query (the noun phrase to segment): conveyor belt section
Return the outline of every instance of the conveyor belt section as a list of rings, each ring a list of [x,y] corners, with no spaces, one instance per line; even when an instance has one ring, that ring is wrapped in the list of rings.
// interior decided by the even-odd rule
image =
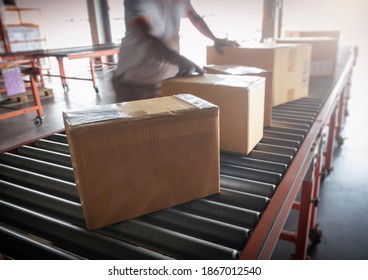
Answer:
[[[324,98],[309,97],[275,107],[273,111],[273,121],[270,127],[264,129],[264,137],[248,156],[243,156],[226,153],[221,153],[221,193],[141,217],[92,231],[86,229],[83,215],[76,189],[66,136],[61,133],[56,133],[46,139],[39,139],[31,145],[24,145],[17,148],[15,152],[0,154],[0,237],[8,242],[0,242],[0,252],[8,255],[13,258],[35,258],[39,256],[58,259],[66,258],[113,259],[236,259],[246,243],[297,151],[324,102]],[[18,244],[22,244],[23,250],[19,250]]]

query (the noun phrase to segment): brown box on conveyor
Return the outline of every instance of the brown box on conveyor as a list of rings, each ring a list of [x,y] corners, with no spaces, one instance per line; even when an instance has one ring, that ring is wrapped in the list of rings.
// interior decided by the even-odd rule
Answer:
[[[263,77],[231,75],[216,75],[206,74],[202,76],[179,78],[175,78],[164,81],[162,87],[162,95],[172,95],[180,93],[189,93],[197,96],[219,106],[220,112],[220,150],[242,154],[248,154],[261,139],[263,135],[264,105],[265,80]]]
[[[70,110],[63,112],[65,126],[77,188],[88,229],[94,229],[204,197],[219,192],[219,110],[217,106],[189,94],[180,95]]]
[[[256,76],[265,77],[265,90],[264,123],[264,127],[267,127],[271,125],[272,115],[272,104],[273,88],[272,83],[273,79],[271,71],[260,69],[261,68],[243,66],[239,65],[232,64],[220,65],[211,65],[207,65],[203,67],[207,74],[222,74],[235,75]]]
[[[207,64],[232,64],[255,67],[267,70],[272,71],[273,75],[273,98],[272,105],[274,106],[308,96],[309,90],[309,76],[311,56],[311,45],[291,44],[257,43],[244,45],[240,47],[223,47],[223,54],[219,54],[213,46],[207,46]]]
[[[335,73],[336,64],[338,52],[338,38],[334,37],[287,37],[283,38],[277,38],[274,40],[278,43],[299,44],[306,44],[311,45],[312,48],[311,59],[310,76],[314,77],[325,76],[333,76]]]

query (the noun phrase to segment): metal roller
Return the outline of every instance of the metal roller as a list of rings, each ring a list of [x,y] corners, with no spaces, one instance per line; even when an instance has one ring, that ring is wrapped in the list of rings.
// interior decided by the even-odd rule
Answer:
[[[306,134],[310,127],[309,125],[305,124],[300,124],[299,122],[290,120],[291,121],[286,121],[276,120],[272,119],[272,126],[268,128],[282,128],[295,129],[303,131],[304,129],[305,133],[303,134]]]
[[[29,259],[36,260],[79,260],[84,258],[77,255],[73,254],[42,241],[38,240],[32,238],[28,233],[20,231],[0,223],[0,252],[5,254],[14,259],[23,260]]]
[[[40,191],[66,199],[77,202],[79,202],[79,198],[77,194],[76,187],[74,183],[69,182],[39,174],[32,172],[9,166],[0,163],[0,175],[4,180],[8,180],[11,182]]]
[[[275,122],[283,122],[290,123],[303,124],[307,125],[305,127],[309,128],[310,126],[313,122],[314,121],[309,119],[303,118],[301,118],[293,116],[279,116],[274,114],[272,118],[272,121]]]
[[[264,133],[264,137],[267,137],[276,138],[288,140],[297,141],[301,143],[304,139],[304,135],[295,134],[291,133],[280,132],[272,131],[266,131],[265,129]]]
[[[177,259],[217,259],[222,260],[231,259],[235,259],[239,257],[239,253],[237,250],[200,239],[189,236],[145,222],[143,219],[137,218],[125,222],[119,223],[96,230],[100,233],[135,244],[141,247],[146,248]]]
[[[70,167],[72,166],[71,162],[71,158],[70,155],[65,154],[46,150],[30,146],[22,146],[17,149],[17,154],[22,155],[33,158],[65,166]]]
[[[275,145],[271,144],[259,143],[255,146],[255,150],[263,151],[280,154],[292,156],[294,156],[298,149],[289,147]]]
[[[220,162],[235,165],[251,168],[264,170],[283,174],[286,170],[287,168],[286,164],[282,164],[273,162],[266,161],[257,159],[249,158],[239,155],[234,155],[223,153],[221,153],[220,158]]]
[[[240,166],[222,163],[220,165],[220,173],[223,174],[236,177],[263,182],[278,185],[281,180],[282,176],[282,174],[272,172],[249,168]]]
[[[123,242],[83,228],[64,221],[52,218],[46,215],[11,204],[0,199],[0,216],[6,223],[18,228],[21,228],[29,233],[48,240],[52,240],[54,245],[61,248],[89,259],[169,259],[169,257]],[[68,244],[66,249],[63,244]]]
[[[248,229],[213,220],[170,208],[141,217],[140,219],[152,224],[159,226],[184,234],[221,245],[226,247],[233,248],[240,251],[245,245],[250,235],[250,231]]]
[[[220,182],[221,188],[223,188],[244,192],[261,196],[264,196],[270,198],[273,194],[276,188],[276,186],[271,184],[254,181],[235,177],[221,174],[220,177]]]
[[[39,173],[48,176],[52,176],[59,179],[64,180],[71,182],[75,182],[74,177],[73,170],[72,168],[59,165],[22,156],[16,154],[8,153],[0,154],[0,162],[9,165],[26,170],[33,172]]]
[[[210,200],[216,201],[222,203],[230,205],[248,209],[260,212],[264,211],[269,201],[269,198],[262,196],[247,193],[233,190],[224,188],[221,188],[220,193],[206,197],[205,199]]]
[[[281,107],[292,108],[297,108],[313,111],[318,111],[321,107],[321,105],[303,104],[298,103],[294,102],[289,102],[291,103],[286,103]]]
[[[302,105],[306,105],[317,106],[321,107],[321,105],[322,105],[320,100],[316,100],[304,98],[305,99],[300,99],[293,102],[293,104]]]
[[[156,245],[164,239],[172,239],[175,244],[172,243],[168,244],[166,249],[160,252],[179,258],[187,258],[187,247],[198,248],[202,247],[202,252],[195,256],[190,256],[196,258],[213,258],[210,256],[221,259],[235,258],[238,253],[234,250],[222,247],[196,238],[194,239],[178,233],[158,227],[152,227],[144,221],[137,221],[133,219],[100,229],[95,231],[108,235],[114,235],[115,238],[155,250],[161,250]],[[85,227],[85,221],[80,204],[75,203],[52,196],[15,185],[0,181],[1,188],[0,192],[5,199],[13,204],[22,207],[32,205],[32,210],[37,212],[41,215],[46,215],[51,218],[64,221],[78,225],[81,229]],[[85,235],[95,232],[86,230]],[[74,238],[74,233],[70,233],[69,238]],[[244,242],[247,236],[243,236]],[[200,254],[206,254],[210,252],[208,256]],[[185,246],[181,247],[184,243]]]
[[[319,102],[324,103],[322,102],[326,99],[325,98],[324,96],[317,95],[319,96],[313,96],[313,89],[310,94],[306,97],[303,99],[310,100],[315,102]],[[311,88],[313,88],[313,85],[310,85]]]
[[[297,148],[295,149],[299,148],[300,144],[300,142],[299,141],[282,139],[278,138],[270,137],[263,137],[260,142],[261,143],[274,145],[286,147]]]
[[[194,214],[208,218],[217,220],[223,222],[246,228],[253,229],[258,221],[260,216],[260,213],[256,211],[228,205],[216,202],[203,199],[193,201],[174,207],[177,209],[183,210],[188,212]]]
[[[35,146],[41,148],[57,152],[67,154],[69,154],[69,146],[66,144],[52,141],[43,139],[40,139],[35,142]]]
[[[289,110],[281,108],[273,108],[272,113],[273,115],[274,113],[281,114],[291,114],[297,116],[306,117],[310,117],[314,119],[317,115],[317,113],[311,112],[305,112],[294,110]]]
[[[273,132],[280,132],[294,134],[298,135],[302,135],[302,136],[306,135],[308,131],[305,129],[292,128],[288,127],[274,126],[270,126],[265,129],[266,132],[270,131]]]
[[[285,106],[281,107],[283,110],[293,110],[303,112],[314,113],[318,113],[319,110],[316,108],[309,108],[305,106],[296,106],[298,105],[285,104]]]
[[[315,117],[310,116],[293,114],[289,112],[288,113],[278,112],[273,112],[272,114],[272,118],[276,119],[277,118],[283,118],[287,120],[294,119],[302,121],[309,121],[310,125],[314,121]]]
[[[292,111],[298,111],[304,113],[318,113],[318,110],[314,109],[306,108],[301,106],[297,106],[291,107],[287,106],[289,107],[282,107],[283,110]]]
[[[67,140],[67,136],[64,134],[56,133],[52,135],[51,134],[50,139],[51,141],[58,142],[66,144],[68,144]]]
[[[79,224],[85,224],[83,212],[80,203],[73,202],[69,200],[62,199],[56,196],[54,196],[38,191],[24,187],[20,185],[0,180],[0,193],[2,198],[7,201],[22,207],[31,206],[33,209],[45,214],[47,214],[56,218]]]
[[[285,164],[289,165],[291,162],[293,158],[292,156],[274,153],[256,150],[252,150],[248,155],[248,157],[253,158],[269,161]]]

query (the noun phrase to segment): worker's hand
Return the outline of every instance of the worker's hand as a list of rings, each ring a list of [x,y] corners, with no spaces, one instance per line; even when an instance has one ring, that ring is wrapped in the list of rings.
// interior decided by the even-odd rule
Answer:
[[[229,40],[226,38],[222,39],[216,38],[214,41],[214,46],[218,53],[222,54],[223,52],[223,47],[239,47],[240,45],[235,41]]]
[[[199,75],[203,75],[203,69],[196,64],[185,57],[181,55],[179,55],[179,65],[178,63],[179,70],[175,77],[182,77],[191,76],[196,74]]]

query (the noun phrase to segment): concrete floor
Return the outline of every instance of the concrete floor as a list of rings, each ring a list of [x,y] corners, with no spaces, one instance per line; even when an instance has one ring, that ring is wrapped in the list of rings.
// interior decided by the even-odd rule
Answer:
[[[360,92],[359,88],[353,87],[352,97],[349,103],[349,115],[346,119],[343,134],[346,139],[343,145],[335,150],[334,170],[324,181],[320,192],[321,199],[318,209],[318,223],[324,234],[321,243],[312,249],[309,254],[312,259],[330,260],[339,259],[343,260],[350,259],[368,259],[368,220],[367,216],[368,210],[368,170],[366,162],[368,155],[368,145],[364,138],[364,123],[367,119],[367,110],[361,104],[365,97]],[[55,78],[46,81],[48,87],[53,88],[54,96],[42,99],[45,116],[42,127],[34,127],[32,120],[36,113],[29,113],[13,118],[0,121],[0,151],[44,136],[63,129],[62,113],[64,109],[90,106],[116,102],[109,80],[110,73],[105,73],[98,78],[99,94],[95,93],[91,82],[70,80],[70,92],[64,93],[59,79]],[[290,259],[293,251],[293,245],[287,242],[280,241],[275,248],[273,259]],[[295,224],[296,214],[293,210],[287,223],[286,227],[293,228]],[[5,111],[0,108],[0,113]]]

